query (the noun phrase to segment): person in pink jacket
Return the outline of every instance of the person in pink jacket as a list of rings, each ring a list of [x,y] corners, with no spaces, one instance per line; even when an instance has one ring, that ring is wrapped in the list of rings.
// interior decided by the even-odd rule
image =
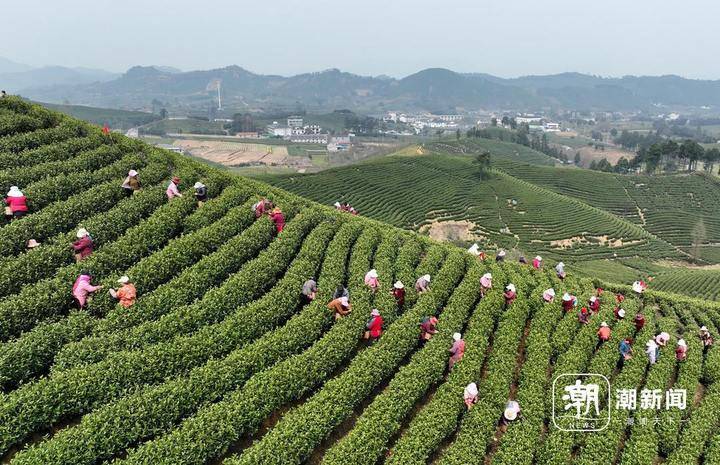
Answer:
[[[89,273],[83,271],[76,280],[72,288],[72,293],[82,310],[86,305],[89,295],[103,288],[101,286],[94,286],[90,283],[92,278]]]
[[[166,190],[166,195],[170,200],[176,197],[183,197],[179,190],[178,187],[181,181],[179,177],[173,177]]]
[[[378,278],[378,273],[376,269],[372,269],[367,272],[364,279],[365,285],[369,287],[375,293],[380,285]]]

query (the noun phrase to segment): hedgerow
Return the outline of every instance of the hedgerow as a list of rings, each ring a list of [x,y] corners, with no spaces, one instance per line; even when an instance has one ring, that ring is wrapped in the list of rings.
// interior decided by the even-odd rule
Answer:
[[[265,416],[288,401],[301,397],[333,372],[345,358],[353,352],[356,345],[348,342],[357,340],[362,332],[369,310],[370,296],[362,281],[377,243],[378,231],[371,227],[361,235],[353,251],[350,268],[350,288],[353,310],[349,316],[340,320],[317,342],[304,352],[288,359],[252,377],[243,388],[229,394],[220,402],[203,409],[170,434],[147,443],[129,454],[124,463],[195,463],[219,456],[244,433],[256,428]],[[406,269],[413,267],[420,250],[415,240],[410,240],[397,254],[396,275],[403,277],[413,272]],[[396,253],[392,247],[386,249],[381,243],[376,260],[381,279],[391,278],[392,274],[380,264],[380,259],[389,264]],[[445,254],[435,254],[424,263],[430,266]],[[395,243],[396,238],[391,236],[382,242]],[[303,372],[305,376],[298,376],[297,372]],[[381,252],[390,255],[382,258]]]

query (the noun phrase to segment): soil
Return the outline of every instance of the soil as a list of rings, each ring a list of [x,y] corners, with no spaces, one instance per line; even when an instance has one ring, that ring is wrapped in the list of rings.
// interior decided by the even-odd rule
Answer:
[[[576,236],[566,239],[550,241],[550,245],[559,249],[567,249],[572,248],[576,245],[581,245],[596,244],[611,248],[619,248],[625,246],[638,244],[644,242],[640,240],[625,241],[621,238],[611,238],[606,235],[600,236]]]
[[[482,236],[471,231],[477,227],[473,222],[462,220],[464,221],[435,221],[420,228],[420,233],[428,233],[432,239],[440,241],[476,241],[486,239]]]

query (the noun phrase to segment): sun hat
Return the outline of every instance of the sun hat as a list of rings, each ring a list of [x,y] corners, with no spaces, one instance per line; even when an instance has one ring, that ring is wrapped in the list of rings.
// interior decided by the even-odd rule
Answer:
[[[380,316],[380,313],[378,309],[374,309],[371,311],[371,315],[374,316]]]
[[[117,280],[118,283],[123,284],[127,284],[129,281],[130,283],[130,278],[128,276],[124,275]]]
[[[78,238],[82,238],[90,234],[88,232],[85,228],[79,228],[76,234],[77,239]]]
[[[608,324],[607,323],[603,321],[600,326],[603,327],[608,327]]]
[[[376,269],[372,269],[367,273],[369,277],[373,278],[377,278],[378,277],[378,273]]]
[[[128,172],[128,176],[133,177],[138,175],[138,173],[137,171],[133,169]]]
[[[23,194],[17,186],[11,186],[11,187],[7,194],[7,197],[23,197]]]
[[[394,287],[398,289],[402,289],[404,288],[404,284],[400,281],[398,281],[394,283]]]
[[[678,346],[687,347],[687,345],[684,339],[679,339],[677,343]]]
[[[708,332],[708,328],[706,326],[702,326],[700,329],[700,331],[704,332]]]
[[[426,281],[429,282],[431,281],[431,276],[428,274],[424,275],[421,278]]]
[[[512,292],[516,292],[516,289],[513,283],[506,285],[506,289],[512,291]]]
[[[541,261],[542,261],[542,257],[538,255],[538,256],[535,257],[536,260]]]
[[[341,206],[340,202],[338,202],[336,201],[333,205],[335,206],[333,207],[340,208]]]
[[[562,299],[564,301],[570,301],[572,299],[569,293],[568,294],[567,292],[563,294]]]
[[[513,408],[506,408],[503,414],[506,419],[510,421],[516,420],[517,416],[517,411]]]
[[[35,248],[39,246],[41,244],[34,239],[30,239],[27,243],[27,248]]]
[[[199,181],[194,184],[194,188],[197,189],[205,187],[205,185]]]
[[[344,307],[348,307],[349,305],[349,301],[348,297],[343,296],[340,298],[340,302]]]
[[[646,344],[647,347],[651,347],[656,344],[654,339],[650,339],[652,340],[648,340]]]
[[[506,254],[505,250],[501,250],[496,254],[499,256],[504,257]]]
[[[472,254],[477,256],[480,252],[479,249],[479,245],[476,243],[474,243],[468,250],[468,252]]]
[[[483,287],[489,287],[492,283],[492,275],[489,273],[487,273],[481,277],[480,282]]]
[[[546,290],[546,292],[547,294],[553,297],[555,297],[556,294],[554,289],[552,288],[550,288]]]
[[[469,384],[468,385],[465,389],[467,393],[473,396],[477,395],[478,393],[478,389],[476,383],[473,382]]]
[[[454,341],[458,341],[461,340],[462,336],[461,333],[456,332],[456,333],[453,334],[453,339]]]
[[[279,207],[275,207],[273,210],[273,213],[281,213],[281,209]]]
[[[624,318],[625,314],[625,310],[621,308],[621,309],[618,310],[618,315],[620,318]]]
[[[589,300],[591,301],[589,302],[594,302],[598,299],[597,298],[596,296],[591,296]]]

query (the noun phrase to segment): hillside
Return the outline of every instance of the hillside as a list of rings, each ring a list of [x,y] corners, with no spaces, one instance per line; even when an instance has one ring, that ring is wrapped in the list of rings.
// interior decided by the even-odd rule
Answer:
[[[648,110],[657,105],[672,108],[720,106],[720,81],[686,79],[676,76],[605,78],[574,73],[506,79],[484,74],[465,74],[439,68],[426,69],[402,78],[360,76],[335,69],[292,76],[260,75],[234,65],[218,69],[181,72],[150,66],[136,66],[114,79],[95,79],[90,83],[84,75],[74,84],[49,86],[27,85],[18,90],[22,95],[36,100],[58,103],[65,101],[101,107],[134,108],[148,107],[154,99],[176,107],[206,109],[209,100],[214,98],[218,81],[221,85],[224,106],[237,109],[256,108],[302,108],[323,111],[348,108],[361,111],[382,112],[389,110],[418,110],[448,112],[494,108],[499,109],[535,109],[558,108],[607,111]]]
[[[637,297],[625,287],[571,275],[561,283],[550,268],[533,272],[515,263],[481,262],[462,250],[366,218],[347,215],[253,180],[237,177],[184,157],[115,135],[103,136],[100,129],[14,98],[0,99],[0,177],[3,186],[19,184],[27,195],[31,213],[0,228],[0,461],[13,464],[191,464],[391,463],[497,464],[568,463],[679,464],[720,462],[719,410],[720,348],[703,350],[696,335],[701,324],[719,335],[720,305],[651,291]],[[560,399],[562,388],[551,383],[555,375],[588,371],[605,375],[618,387],[686,389],[687,408],[658,411],[662,422],[654,426],[651,410],[613,410],[609,426],[600,433],[575,435],[553,428],[549,390]],[[638,226],[497,171],[491,189],[526,189],[525,201],[556,198],[579,215],[596,216],[655,251],[668,247]],[[585,326],[557,303],[543,304],[540,295],[548,287],[575,293],[583,303],[603,285],[600,312]],[[642,353],[642,344],[660,330],[688,340],[688,360],[677,363],[668,348],[651,367]],[[76,310],[69,290],[81,270],[91,273],[95,284],[103,284],[84,310]],[[250,207],[260,196],[269,197],[286,212],[287,226],[279,234],[267,216],[256,219]],[[119,305],[107,293],[121,275],[128,275],[138,289],[138,299],[129,309]],[[93,254],[76,264],[69,246],[79,226],[89,229],[96,244]],[[349,287],[352,312],[336,322],[325,305],[338,285]],[[359,343],[372,308],[381,309],[385,331],[374,345]],[[509,396],[521,402],[523,419],[504,430],[496,424]],[[467,347],[463,359],[447,374],[447,358],[453,332],[462,332]],[[128,198],[119,187],[128,168],[138,169],[144,189]],[[427,344],[419,345],[419,320],[437,314],[439,331]],[[624,337],[636,338],[636,356],[617,368],[617,342]],[[318,278],[319,297],[308,305],[300,300],[300,288],[309,275]],[[397,279],[408,284],[405,305],[399,308],[387,289]],[[163,192],[170,176],[179,176],[184,197],[168,201]],[[199,207],[188,190],[199,179],[209,187],[209,200]],[[628,319],[613,319],[613,292],[624,292]],[[462,392],[470,381],[479,384],[478,402],[466,412]],[[369,268],[377,268],[382,289],[373,294],[362,279]],[[518,299],[505,310],[501,290],[510,281],[517,286]],[[612,325],[612,341],[598,345],[596,333],[603,319]],[[436,156],[401,159],[410,174],[414,165],[431,167]],[[478,281],[484,272],[492,272],[495,286],[481,299]],[[418,295],[411,284],[424,273],[432,276],[430,291]],[[533,228],[519,213],[510,215],[512,228]],[[637,311],[645,314],[646,325],[639,332],[630,321]],[[439,180],[458,173],[440,165],[433,168]],[[562,226],[542,223],[537,229],[542,238]],[[25,250],[29,237],[41,242],[37,249]],[[378,162],[353,168],[374,167],[391,168]],[[599,406],[608,413],[615,402]]]

